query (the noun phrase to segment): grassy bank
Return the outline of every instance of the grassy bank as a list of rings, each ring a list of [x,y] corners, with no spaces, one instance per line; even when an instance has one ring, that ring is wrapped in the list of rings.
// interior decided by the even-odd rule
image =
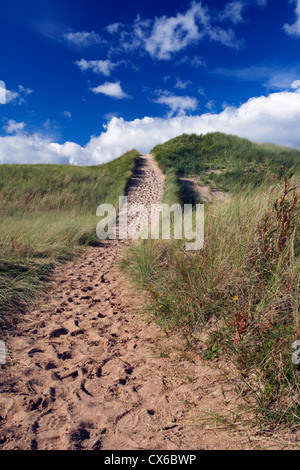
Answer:
[[[100,166],[76,167],[65,165],[0,165],[0,328],[5,329],[12,326],[19,313],[34,301],[39,290],[43,289],[51,268],[58,262],[69,259],[85,246],[97,243],[96,228],[97,223],[96,210],[99,204],[106,202],[117,205],[118,197],[124,193],[138,154],[136,151],[131,151],[111,162]]]
[[[238,176],[231,185],[232,196],[230,201],[213,201],[205,205],[205,239],[204,248],[197,252],[186,252],[182,241],[147,241],[131,246],[123,266],[141,289],[148,293],[148,307],[159,324],[171,332],[175,330],[181,331],[190,347],[201,345],[199,338],[207,337],[201,353],[204,360],[217,361],[221,357],[236,368],[247,392],[258,422],[270,426],[281,424],[298,427],[300,420],[299,369],[292,362],[292,342],[300,339],[300,235],[299,188],[300,152],[280,149],[279,154],[294,155],[285,165],[283,173],[281,157],[275,152],[274,161],[269,157],[268,165],[254,181],[250,171],[247,178]],[[167,201],[182,202],[178,178],[174,180],[180,170],[179,166],[171,167],[171,156],[168,161],[161,157],[166,149],[161,146],[153,150],[162,168],[171,173],[172,177],[166,187]],[[198,155],[188,154],[191,161],[187,168],[198,168],[200,177],[202,169],[221,168],[231,172],[235,163],[231,160],[209,157],[210,161],[198,162]],[[240,160],[244,159],[244,148],[242,144]],[[177,153],[184,154],[184,149],[180,148]]]
[[[213,133],[200,136],[193,134],[179,136],[161,145],[156,146],[152,151],[155,155],[159,165],[164,172],[171,170],[179,175],[199,175],[205,184],[214,183],[221,189],[225,191],[238,192],[242,187],[258,186],[265,182],[280,181],[283,175],[292,176],[299,166],[300,151],[271,144],[259,144],[231,135],[227,135],[220,133]],[[226,170],[219,173],[206,174],[206,170]]]

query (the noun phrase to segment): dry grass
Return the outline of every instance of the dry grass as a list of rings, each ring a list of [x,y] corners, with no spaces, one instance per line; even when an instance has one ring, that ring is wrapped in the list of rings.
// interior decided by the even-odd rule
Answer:
[[[96,208],[102,203],[108,202],[117,206],[119,196],[123,195],[135,164],[138,153],[132,150],[115,161],[103,165],[87,167],[76,167],[68,165],[0,165],[0,326],[0,333],[13,326],[20,313],[35,300],[39,290],[44,289],[51,269],[55,264],[71,258],[86,246],[99,242],[96,233],[96,227],[99,220],[96,216]]]
[[[206,205],[205,222],[205,246],[200,252],[186,252],[181,241],[144,241],[130,248],[123,266],[143,291],[148,292],[148,305],[158,323],[170,331],[181,330],[191,348],[197,342],[200,332],[206,331],[208,338],[203,357],[209,360],[216,360],[222,355],[236,367],[245,386],[251,393],[256,405],[251,409],[259,422],[269,426],[283,424],[297,427],[300,421],[299,372],[291,361],[293,340],[300,339],[299,324],[299,300],[300,264],[299,235],[300,223],[298,182],[296,176],[290,180],[283,179],[277,185],[263,184],[254,191],[252,185],[233,196],[230,202],[215,201]]]

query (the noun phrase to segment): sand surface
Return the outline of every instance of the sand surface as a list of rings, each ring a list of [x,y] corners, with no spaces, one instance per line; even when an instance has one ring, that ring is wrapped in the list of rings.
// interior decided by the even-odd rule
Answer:
[[[128,241],[106,240],[101,247],[90,247],[80,257],[55,269],[51,288],[35,309],[30,311],[7,341],[10,361],[0,372],[0,449],[72,450],[79,449],[134,450],[138,449],[165,450],[247,448],[255,447],[261,440],[252,436],[250,441],[243,425],[230,429],[221,422],[210,419],[215,413],[226,412],[235,408],[237,396],[233,392],[234,384],[227,381],[217,368],[201,361],[196,353],[184,354],[179,346],[180,338],[169,336],[142,312],[144,298],[133,294],[132,287],[117,266]],[[150,155],[141,156],[128,192],[128,202],[149,204],[161,202],[164,185],[164,178]]]
[[[199,195],[201,200],[203,203],[208,202],[212,200],[217,200],[229,202],[231,198],[230,194],[225,192],[218,189],[211,189],[209,185],[205,184],[201,184],[199,181],[199,177],[195,177],[189,176],[191,177],[181,177],[180,180],[189,188],[195,193]],[[221,170],[215,170],[214,173],[219,174]],[[210,174],[212,172],[207,170],[206,174]]]

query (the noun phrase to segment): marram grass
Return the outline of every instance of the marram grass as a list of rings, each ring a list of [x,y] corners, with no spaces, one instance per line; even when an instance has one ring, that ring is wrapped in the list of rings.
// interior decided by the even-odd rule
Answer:
[[[300,337],[300,152],[269,145],[261,146],[242,140],[239,153],[238,138],[222,137],[221,133],[205,137],[183,136],[152,149],[161,167],[166,173],[166,189],[164,197],[170,204],[188,202],[182,195],[179,176],[182,171],[181,163],[185,161],[184,169],[204,178],[206,169],[223,169],[222,176],[217,182],[221,184],[229,180],[228,174],[236,176],[226,188],[231,190],[231,200],[213,201],[205,204],[205,238],[203,250],[188,253],[184,248],[184,240],[156,241],[147,240],[130,246],[122,267],[143,291],[148,293],[148,307],[159,324],[170,331],[178,330],[183,334],[189,347],[196,345],[201,332],[206,332],[207,342],[203,350],[203,358],[216,361],[221,357],[236,367],[252,405],[252,411],[260,425],[271,427],[279,425],[298,426],[300,421],[299,369],[292,361],[292,343]],[[254,170],[248,172],[237,170],[242,163]],[[201,149],[208,150],[201,160]],[[256,162],[260,162],[259,171],[255,170]],[[252,149],[255,155],[249,157]]]
[[[81,167],[66,165],[0,165],[0,331],[12,327],[19,314],[27,308],[37,297],[38,291],[44,288],[51,269],[55,264],[71,258],[86,246],[100,242],[96,235],[96,227],[99,220],[96,216],[96,210],[99,205],[106,202],[118,206],[118,197],[124,194],[138,155],[134,150],[109,163],[97,166]]]

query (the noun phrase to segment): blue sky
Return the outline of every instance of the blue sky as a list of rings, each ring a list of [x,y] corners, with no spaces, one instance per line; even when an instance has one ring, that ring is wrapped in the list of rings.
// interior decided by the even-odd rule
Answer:
[[[133,147],[145,153],[155,145],[183,133],[221,131],[247,137],[260,142],[272,141],[284,145],[300,148],[300,0],[177,1],[155,0],[134,1],[58,0],[0,0],[0,35],[1,41],[0,76],[0,163],[33,163],[37,162],[87,164],[107,162]],[[5,99],[1,100],[5,84]]]

